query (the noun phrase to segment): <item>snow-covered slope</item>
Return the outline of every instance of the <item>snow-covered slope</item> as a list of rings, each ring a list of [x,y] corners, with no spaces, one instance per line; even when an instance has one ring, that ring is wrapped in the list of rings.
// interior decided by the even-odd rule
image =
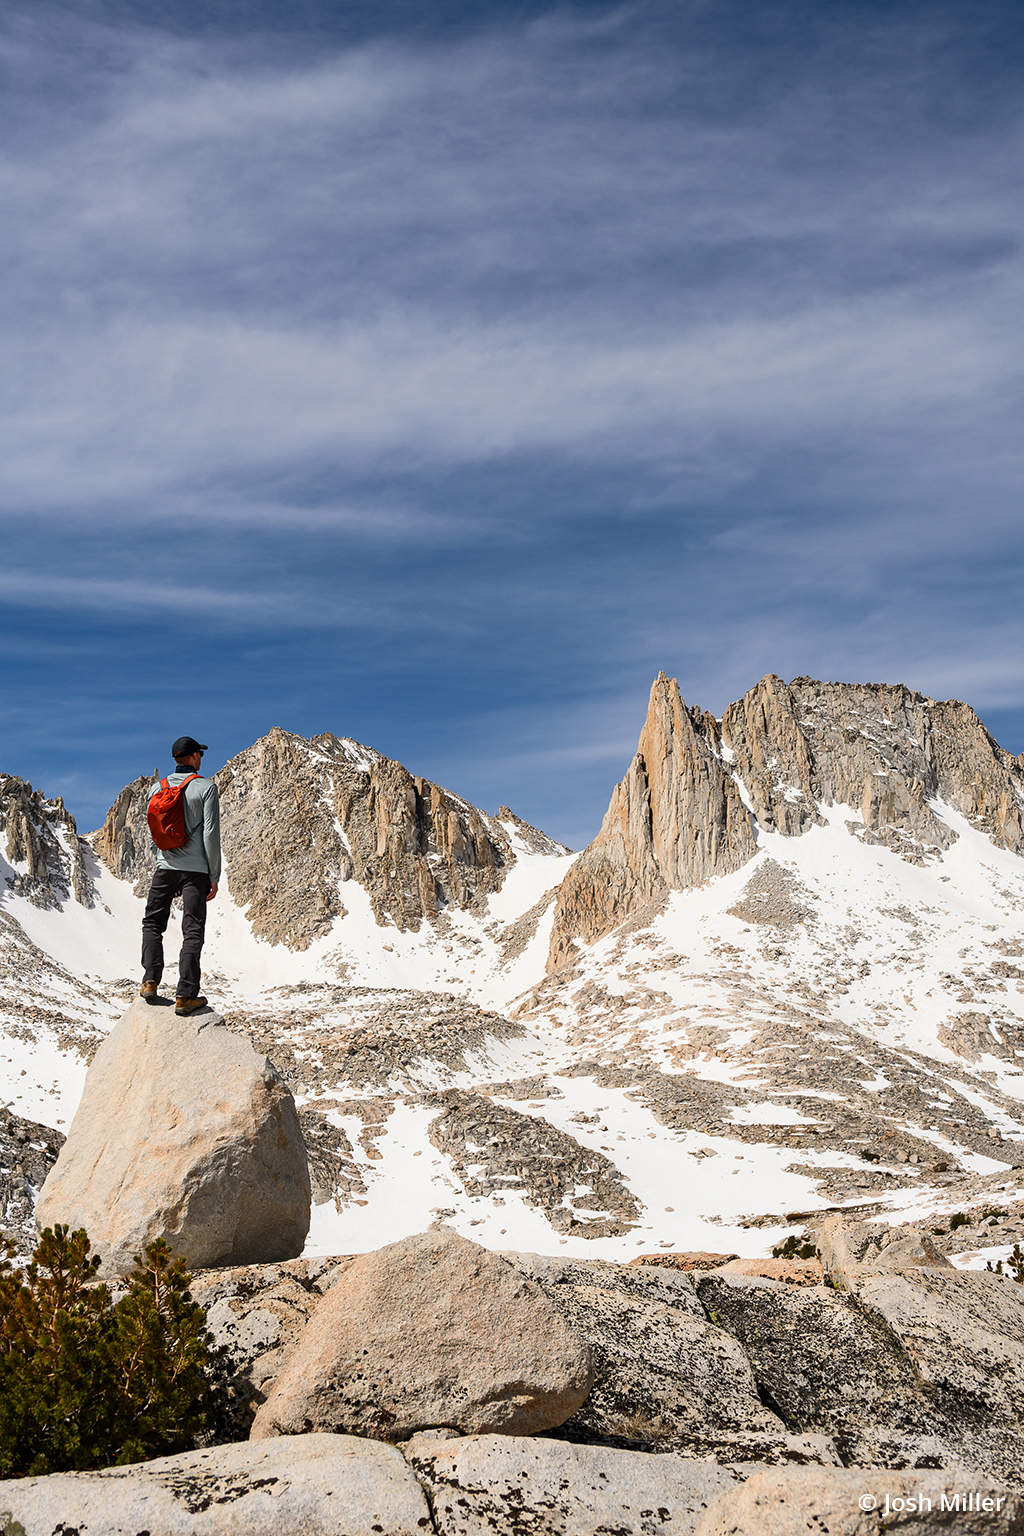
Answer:
[[[1014,845],[1019,769],[996,748],[965,777],[903,725],[900,750],[925,756],[911,771],[892,754],[893,714],[864,748],[864,691],[800,682],[806,748],[762,710],[790,762],[756,779],[749,731],[675,708],[642,739],[648,822],[635,761],[594,846],[578,859],[503,810],[493,818],[356,744],[275,732],[223,771],[228,876],[210,912],[203,987],[233,1026],[247,1030],[290,1077],[305,1118],[317,1189],[311,1248],[358,1252],[420,1229],[438,1215],[487,1246],[617,1258],[660,1246],[758,1255],[829,1207],[879,1209],[897,1220],[987,1203],[1007,1212],[988,1244],[976,1238],[961,1263],[1003,1253],[1017,1234],[1024,1121],[1024,860]],[[127,788],[97,842],[103,862],[61,822],[83,856],[81,879],[35,876],[25,840],[9,848],[0,903],[4,995],[0,1095],[17,1115],[57,1127],[70,1120],[93,1044],[135,989],[145,864],[137,828],[149,781]],[[859,753],[850,783],[888,775],[885,804],[871,783],[851,797],[835,757]],[[745,831],[715,776],[736,785]],[[284,793],[300,813],[279,841]],[[701,862],[677,851],[687,837],[704,838]],[[863,763],[864,751],[888,752],[889,767]],[[697,746],[672,744],[697,721]],[[964,718],[934,705],[964,738]]]

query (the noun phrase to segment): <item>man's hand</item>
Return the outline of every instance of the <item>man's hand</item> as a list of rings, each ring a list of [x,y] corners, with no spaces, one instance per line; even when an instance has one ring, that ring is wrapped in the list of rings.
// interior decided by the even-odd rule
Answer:
[[[216,896],[218,888],[218,882],[212,882],[206,900],[210,901]]]

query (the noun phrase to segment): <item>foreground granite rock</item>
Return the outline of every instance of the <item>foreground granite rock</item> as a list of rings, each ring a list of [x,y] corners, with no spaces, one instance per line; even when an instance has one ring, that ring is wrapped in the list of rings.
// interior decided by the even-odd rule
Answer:
[[[427,1491],[438,1536],[514,1536],[596,1536],[600,1533],[633,1536],[690,1536],[708,1503],[740,1481],[738,1472],[708,1464],[549,1440],[486,1435],[441,1442],[419,1434],[403,1448]]]
[[[163,1458],[139,1465],[0,1482],[0,1529],[12,1536],[50,1536],[56,1531],[84,1536],[180,1536],[340,1536],[381,1536],[421,1536],[430,1529],[430,1516],[423,1490],[398,1451],[379,1442],[316,1434],[260,1445],[234,1444]]]
[[[1024,1468],[1024,1440],[1021,1435],[1021,1348],[1024,1337],[1024,1293],[1011,1279],[922,1264],[893,1271],[850,1262],[843,1271],[848,1287],[796,1287],[724,1270],[698,1277],[697,1289],[706,1311],[737,1339],[749,1360],[762,1401],[770,1402],[791,1430],[829,1435],[843,1463],[848,1466],[962,1468],[1020,1485]]]
[[[597,1261],[559,1260],[531,1254],[508,1256],[524,1273],[537,1281],[569,1327],[592,1348],[595,1384],[587,1399],[559,1432],[568,1439],[667,1450],[686,1446],[690,1455],[700,1455],[705,1442],[717,1443],[721,1435],[740,1434],[777,1441],[785,1436],[786,1424],[761,1402],[749,1362],[735,1337],[708,1319],[689,1275],[685,1272]]]
[[[243,1440],[248,1437],[256,1410],[266,1397],[287,1356],[324,1293],[354,1261],[348,1255],[292,1260],[273,1265],[249,1266],[201,1272],[193,1277],[190,1294],[205,1310],[208,1327],[217,1346],[226,1346],[233,1363],[233,1372],[227,1384],[224,1405],[226,1439]]]
[[[923,1388],[975,1404],[980,1417],[989,1425],[1019,1426],[1024,1415],[1024,1287],[993,1274],[922,1267],[895,1273],[865,1265],[846,1271],[847,1286],[859,1305],[881,1319],[912,1361]]]
[[[976,1475],[931,1472],[879,1471],[866,1475],[863,1471],[843,1469],[789,1469],[759,1473],[739,1488],[726,1491],[712,1504],[696,1526],[695,1536],[805,1536],[812,1532],[838,1536],[880,1536],[881,1532],[897,1531],[902,1536],[927,1536],[939,1529],[961,1536],[1019,1536],[1024,1530],[1024,1497]]]
[[[566,1326],[539,1288],[501,1259],[441,1226],[357,1259],[322,1297],[253,1423],[253,1439],[318,1430],[358,1433],[394,1442],[426,1427],[447,1426],[469,1432],[534,1433],[563,1423],[586,1399],[593,1381],[589,1348]]]
[[[152,1005],[137,997],[101,1045],[87,1076],[82,1099],[65,1143],[40,1195],[35,1218],[40,1229],[60,1222],[86,1230],[108,1276],[126,1272],[146,1244],[160,1237],[193,1268],[272,1262],[301,1254],[310,1221],[310,1185],[305,1149],[292,1096],[271,1064],[209,1009],[180,1020],[167,1000]]]

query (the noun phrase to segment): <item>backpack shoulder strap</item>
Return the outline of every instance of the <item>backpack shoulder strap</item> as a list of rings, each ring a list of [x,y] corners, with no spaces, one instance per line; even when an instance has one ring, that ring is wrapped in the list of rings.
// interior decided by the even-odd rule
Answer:
[[[187,802],[184,792],[187,787],[192,781],[201,777],[198,773],[193,772],[188,778],[184,779],[177,788],[181,798],[180,801],[182,809],[182,813],[185,824],[185,829],[190,839],[201,823],[197,823],[195,827],[191,827],[185,814]]]

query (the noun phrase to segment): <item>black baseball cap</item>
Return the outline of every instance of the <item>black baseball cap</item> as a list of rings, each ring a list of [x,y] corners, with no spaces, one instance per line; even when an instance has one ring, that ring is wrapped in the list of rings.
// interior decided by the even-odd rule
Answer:
[[[172,756],[176,759],[190,756],[197,752],[205,753],[207,746],[198,742],[190,736],[184,736],[175,740],[171,749]]]

